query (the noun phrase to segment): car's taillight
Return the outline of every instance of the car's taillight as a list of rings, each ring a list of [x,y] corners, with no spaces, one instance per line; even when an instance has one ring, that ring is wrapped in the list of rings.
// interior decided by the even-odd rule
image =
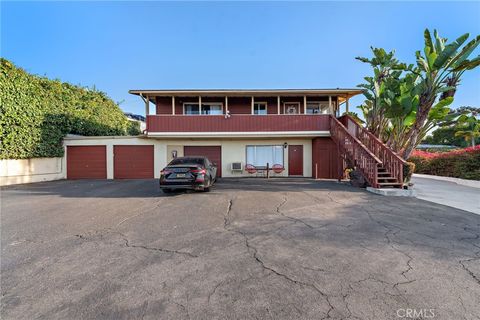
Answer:
[[[160,173],[162,174],[160,175],[167,175],[173,172],[173,171],[167,169],[163,169]]]
[[[206,174],[206,169],[192,169],[194,170],[190,170],[190,172],[200,174]]]

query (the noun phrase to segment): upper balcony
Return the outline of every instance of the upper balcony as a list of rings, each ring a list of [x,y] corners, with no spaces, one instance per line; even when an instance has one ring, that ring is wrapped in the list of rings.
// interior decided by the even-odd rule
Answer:
[[[214,136],[218,137],[223,136],[296,136],[329,135],[330,125],[329,119],[330,115],[308,115],[304,114],[290,115],[248,115],[236,114],[229,117],[222,115],[194,115],[190,116],[180,115],[151,115],[147,116],[147,134],[150,136]]]
[[[344,102],[348,111],[348,99],[362,91],[355,89],[310,89],[304,90],[295,89],[291,90],[131,90],[130,93],[138,95],[144,100],[147,119],[147,136],[170,137],[218,137],[225,136],[229,137],[242,136],[260,137],[277,136],[310,136],[329,135],[329,116],[339,114],[339,105]],[[155,107],[155,115],[149,115],[152,102]]]

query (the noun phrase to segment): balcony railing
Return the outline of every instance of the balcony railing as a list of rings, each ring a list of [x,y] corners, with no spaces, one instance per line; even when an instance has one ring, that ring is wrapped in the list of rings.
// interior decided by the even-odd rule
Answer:
[[[330,131],[329,115],[308,115],[304,114],[292,115],[239,115],[235,114],[226,119],[224,115],[151,115],[147,116],[147,132],[152,133],[191,132],[281,132],[304,131]]]

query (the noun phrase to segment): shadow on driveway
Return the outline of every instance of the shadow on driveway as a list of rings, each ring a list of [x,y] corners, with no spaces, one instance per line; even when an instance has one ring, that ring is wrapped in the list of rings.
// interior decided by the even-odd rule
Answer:
[[[119,180],[64,180],[21,185],[2,187],[2,191],[6,195],[13,197],[23,194],[34,195],[57,195],[61,197],[72,198],[140,198],[163,197],[174,197],[180,194],[191,193],[203,194],[202,193],[189,190],[180,190],[167,195],[160,190],[158,183],[158,179],[129,179]],[[269,179],[261,178],[221,178],[216,183],[212,189],[211,193],[239,191],[276,191],[283,192],[290,191],[326,190],[350,192],[354,193],[365,192],[365,190],[351,187],[349,185],[332,181],[321,181],[304,178],[273,178]]]

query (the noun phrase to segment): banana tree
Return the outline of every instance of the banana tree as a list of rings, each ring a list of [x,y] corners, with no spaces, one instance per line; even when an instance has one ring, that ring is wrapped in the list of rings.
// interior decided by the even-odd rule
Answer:
[[[361,110],[366,120],[367,128],[372,134],[385,141],[388,137],[388,119],[385,114],[387,107],[386,99],[394,95],[392,88],[396,83],[401,75],[402,71],[406,69],[406,65],[398,61],[394,56],[395,51],[387,52],[381,48],[375,48],[371,47],[373,54],[373,58],[356,57],[356,59],[372,66],[374,73],[374,77],[364,77],[366,83],[358,85],[358,87],[365,89],[364,93],[366,100],[364,104],[359,107]]]
[[[447,44],[447,39],[441,38],[435,30],[433,40],[429,30],[427,28],[424,33],[425,45],[423,54],[419,51],[416,52],[417,64],[417,68],[410,71],[414,73],[418,76],[417,86],[419,93],[419,102],[413,123],[406,133],[404,138],[406,143],[402,151],[402,155],[404,159],[408,158],[415,147],[419,144],[425,133],[431,111],[434,106],[446,106],[451,103],[461,77],[467,70],[471,70],[480,65],[480,55],[470,60],[468,58],[480,43],[480,36],[478,36],[463,46],[469,37],[468,33],[464,34],[451,43]]]
[[[463,137],[467,143],[471,143],[471,147],[475,147],[475,142],[476,138],[480,137],[480,120],[474,115],[470,115],[463,114],[465,115],[460,116],[458,120],[458,125],[456,126],[457,130],[455,133],[455,137]]]

